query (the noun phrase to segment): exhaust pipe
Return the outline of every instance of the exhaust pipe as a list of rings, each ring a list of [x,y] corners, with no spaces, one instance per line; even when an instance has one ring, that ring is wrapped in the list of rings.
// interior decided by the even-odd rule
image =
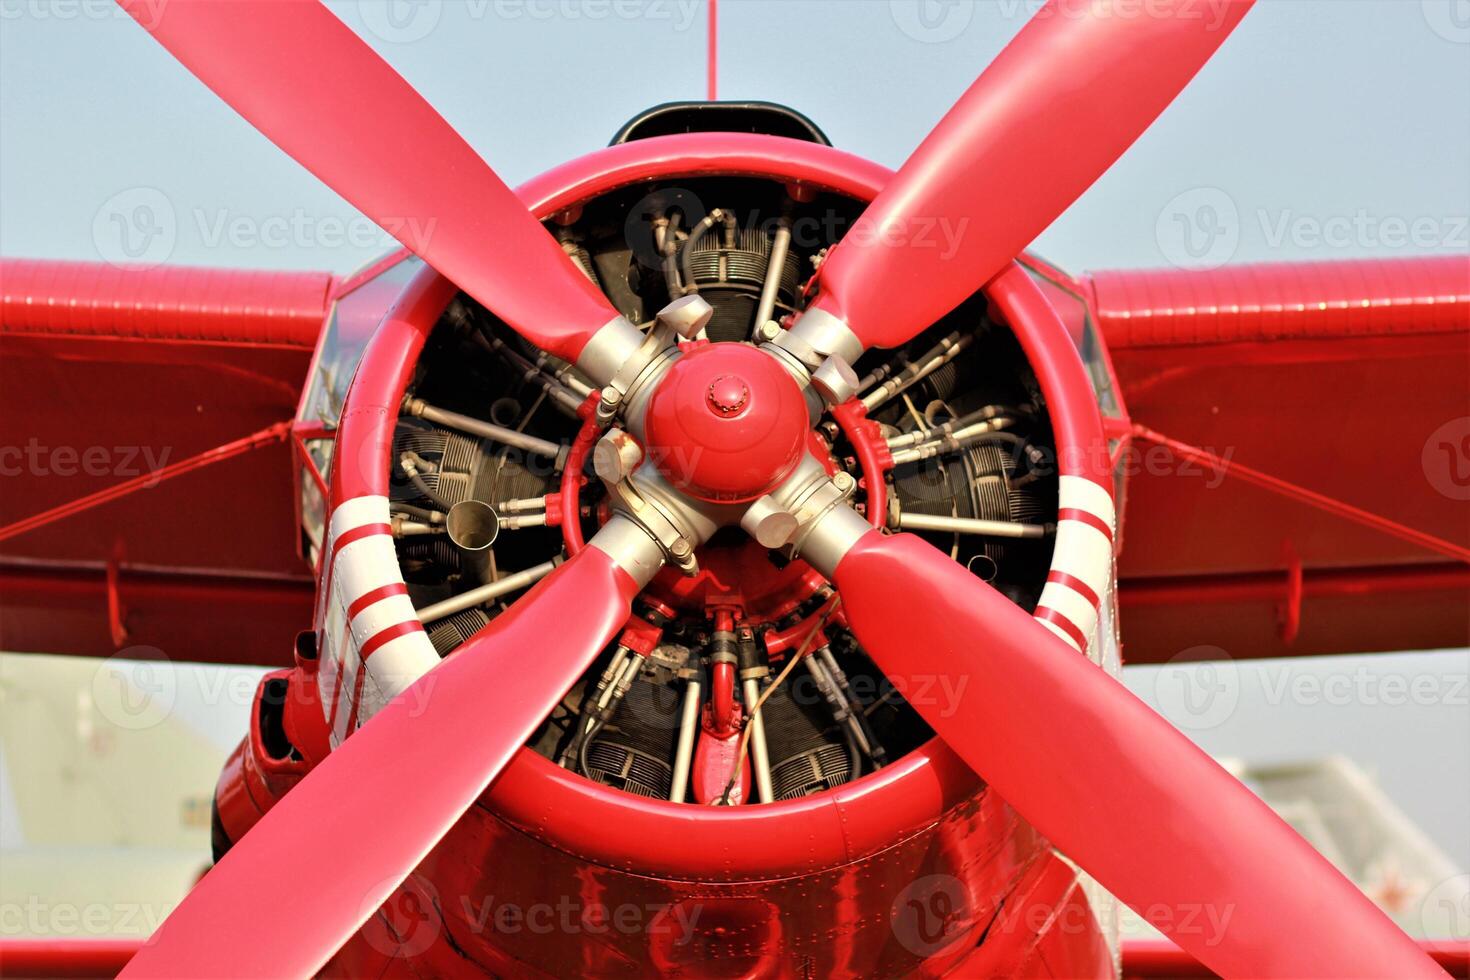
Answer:
[[[491,582],[490,558],[492,546],[500,531],[500,520],[494,509],[484,501],[468,500],[456,504],[449,510],[446,520],[446,529],[452,543],[460,555],[462,570],[480,583]]]

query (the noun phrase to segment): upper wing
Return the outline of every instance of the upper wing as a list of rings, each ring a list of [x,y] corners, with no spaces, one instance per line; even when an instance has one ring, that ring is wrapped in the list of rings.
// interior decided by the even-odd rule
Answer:
[[[290,450],[277,424],[293,419],[333,285],[330,275],[179,268],[121,269],[102,263],[0,260],[0,576],[0,649],[102,655],[137,645],[157,646],[170,659],[289,664],[293,634],[310,619],[312,581],[298,553]],[[33,526],[23,522],[132,479],[144,485],[134,493]],[[190,468],[204,453],[232,443],[239,454],[202,468]],[[187,472],[157,482],[177,468]]]
[[[1210,271],[1099,272],[1080,285],[1110,351],[1134,433],[1126,462],[1126,519],[1120,565],[1123,640],[1128,661],[1162,661],[1198,645],[1214,645],[1237,657],[1449,647],[1470,643],[1465,597],[1470,586],[1470,257],[1243,266]],[[1215,460],[1164,442],[1157,435],[1209,451]]]

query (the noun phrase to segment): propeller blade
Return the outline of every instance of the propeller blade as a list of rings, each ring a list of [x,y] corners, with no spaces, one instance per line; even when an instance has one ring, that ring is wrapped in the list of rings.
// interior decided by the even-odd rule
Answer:
[[[325,7],[313,0],[212,0],[202,3],[170,3],[160,11],[155,0],[118,0],[186,68],[269,139],[362,212],[536,345],[573,363],[594,333],[618,316],[612,306],[496,174],[403,78]]]
[[[950,691],[952,698],[914,697],[913,705],[941,738],[1055,846],[1215,972],[1228,977],[1443,977],[1442,971],[1359,891],[1255,796],[1160,716],[1026,613],[920,538],[867,532],[839,562],[834,577],[850,625],[864,649],[901,691]]]
[[[1002,270],[1123,154],[1190,81],[1247,12],[1253,0],[1203,4],[1195,0],[1159,0],[1143,10],[1129,0],[1050,0],[990,65],[912,155],[821,266],[821,294],[813,307],[844,322],[864,347],[897,347],[949,312]]]
[[[292,789],[209,871],[129,963],[124,975],[139,977],[260,977],[313,975],[362,926],[482,793],[623,625],[639,584],[594,540],[474,637],[373,716]]]

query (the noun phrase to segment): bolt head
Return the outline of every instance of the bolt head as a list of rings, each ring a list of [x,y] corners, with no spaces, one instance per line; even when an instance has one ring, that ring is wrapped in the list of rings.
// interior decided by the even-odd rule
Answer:
[[[642,461],[643,450],[630,435],[621,429],[609,429],[593,448],[593,468],[600,479],[611,485],[619,483],[634,471]]]
[[[830,406],[844,403],[856,395],[859,380],[851,366],[842,358],[836,355],[831,355],[826,358],[812,375],[812,384]]]
[[[662,309],[656,316],[659,323],[670,328],[678,335],[686,340],[693,340],[704,330],[713,315],[713,307],[705,300],[696,294],[691,294],[675,300]]]
[[[757,339],[762,342],[770,342],[775,340],[780,334],[782,329],[778,321],[774,320],[768,320],[759,326],[757,334]]]
[[[770,549],[780,548],[790,542],[799,527],[796,517],[776,503],[770,496],[763,496],[753,503],[742,518],[741,527],[754,537],[763,547]]]

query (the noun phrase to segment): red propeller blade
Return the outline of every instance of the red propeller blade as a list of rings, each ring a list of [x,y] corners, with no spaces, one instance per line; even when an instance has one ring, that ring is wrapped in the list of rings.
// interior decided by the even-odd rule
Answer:
[[[276,977],[312,975],[370,917],[486,788],[625,622],[638,584],[603,551],[591,544],[372,718],[283,797],[205,876],[123,971],[134,977]]]
[[[1158,0],[1142,6],[1129,0],[1050,0],[977,80],[895,175],[821,267],[822,293],[814,306],[843,320],[865,347],[897,347],[950,311],[999,272],[1119,158],[1190,81],[1246,13],[1253,0],[1206,4],[1193,0]]]
[[[941,737],[1052,843],[1211,969],[1226,977],[1375,977],[1444,976],[1413,942],[1261,801],[1126,689],[998,593],[919,538],[869,532],[844,556],[834,575],[849,621],[863,647],[901,690],[950,691],[952,697],[915,697],[914,706]]]
[[[415,90],[345,25],[316,0],[222,0],[168,4],[160,10],[154,0],[119,0],[123,7],[200,80],[280,148],[535,345],[573,362],[592,335],[617,315],[601,292],[573,264],[517,197]]]

